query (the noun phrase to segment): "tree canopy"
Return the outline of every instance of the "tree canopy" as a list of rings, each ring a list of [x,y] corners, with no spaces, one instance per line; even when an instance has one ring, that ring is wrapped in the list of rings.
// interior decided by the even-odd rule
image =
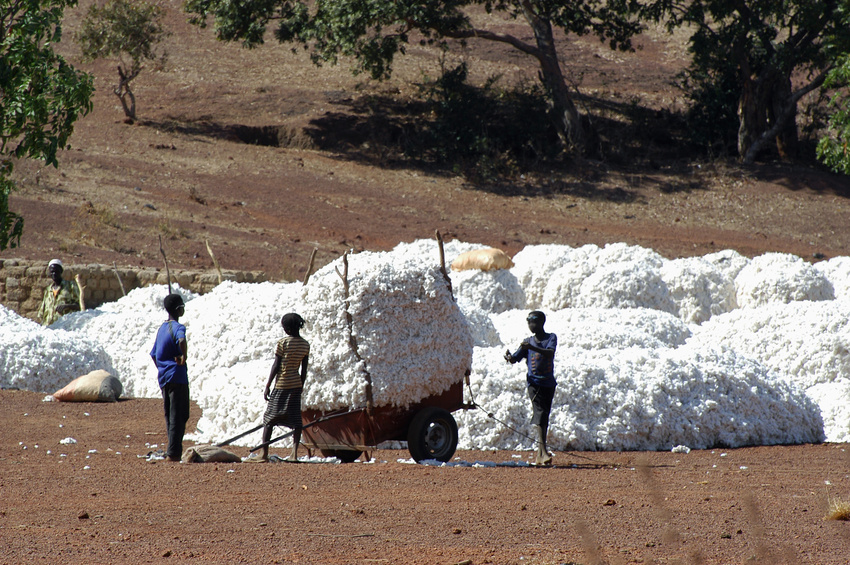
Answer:
[[[119,80],[113,91],[120,101],[125,115],[131,120],[136,120],[136,105],[135,96],[131,88],[131,83],[143,69],[143,62],[158,60],[164,63],[167,55],[165,51],[157,52],[157,44],[170,34],[161,25],[163,10],[159,6],[142,1],[128,0],[109,0],[101,7],[96,4],[91,5],[75,39],[80,44],[84,58],[91,60],[113,56],[117,56],[119,60],[118,70]]]
[[[695,30],[690,39],[692,62],[686,74],[692,97],[698,107],[713,124],[737,123],[737,152],[745,162],[750,162],[773,143],[782,157],[794,157],[798,137],[796,121],[798,105],[803,97],[824,87],[826,78],[844,54],[850,53],[850,0],[660,0],[652,4],[658,18],[663,18],[670,28],[686,24]]]
[[[273,34],[278,41],[299,44],[309,49],[314,63],[336,63],[341,55],[355,60],[355,72],[365,72],[379,80],[391,75],[394,56],[403,53],[415,34],[426,42],[443,43],[448,39],[472,40],[478,39],[502,42],[536,59],[554,120],[565,148],[582,151],[585,144],[584,129],[570,89],[566,84],[557,52],[554,28],[581,35],[594,34],[615,48],[629,49],[631,37],[641,29],[639,23],[631,16],[639,3],[633,0],[447,0],[424,2],[405,0],[239,0],[187,0],[186,9],[192,16],[191,21],[203,27],[212,16],[217,37],[229,41],[240,41],[248,48],[263,43],[267,27],[273,20],[277,26]],[[488,12],[498,12],[525,21],[532,31],[533,42],[494,30],[476,27],[464,9],[478,5]]]
[[[53,51],[53,47],[61,38],[61,24],[65,8],[76,5],[76,0],[17,0],[13,2],[3,2],[0,8],[0,250],[18,245],[23,231],[23,217],[9,210],[8,199],[16,184],[11,177],[16,159],[26,158],[39,159],[50,165],[57,166],[57,152],[67,147],[76,119],[92,110],[91,97],[94,90],[92,77],[75,69]]]

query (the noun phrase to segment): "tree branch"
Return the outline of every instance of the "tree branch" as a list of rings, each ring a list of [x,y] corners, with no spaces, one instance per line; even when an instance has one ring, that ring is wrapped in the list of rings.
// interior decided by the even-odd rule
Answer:
[[[475,28],[466,29],[442,33],[446,37],[456,39],[477,38],[504,43],[508,44],[521,51],[539,59],[542,55],[537,48],[513,36]]]

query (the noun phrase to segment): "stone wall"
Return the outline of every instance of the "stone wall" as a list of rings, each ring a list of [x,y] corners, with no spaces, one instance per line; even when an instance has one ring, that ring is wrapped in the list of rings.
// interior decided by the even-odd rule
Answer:
[[[127,293],[134,289],[155,284],[167,285],[168,277],[165,269],[137,269],[129,267],[114,267],[98,264],[65,264],[63,278],[71,281],[79,273],[85,290],[85,300],[87,308],[94,308],[108,302],[117,300],[123,296],[122,289]],[[47,262],[16,259],[0,259],[0,304],[22,316],[35,320],[45,288],[50,284],[51,280],[47,272]],[[179,271],[171,270],[172,283],[201,295],[212,290],[218,283],[218,273],[214,271]],[[265,272],[222,271],[222,280],[251,283],[267,281]]]

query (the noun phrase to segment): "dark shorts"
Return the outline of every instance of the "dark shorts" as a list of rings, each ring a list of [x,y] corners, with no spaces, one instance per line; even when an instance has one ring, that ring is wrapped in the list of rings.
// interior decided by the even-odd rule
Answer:
[[[534,385],[527,385],[528,394],[531,401],[533,411],[531,424],[544,427],[548,427],[549,421],[549,417],[553,401],[555,391],[555,387],[541,387]]]
[[[273,389],[265,412],[263,422],[265,426],[274,425],[280,425],[295,429],[302,427],[301,406],[301,401],[302,389]]]

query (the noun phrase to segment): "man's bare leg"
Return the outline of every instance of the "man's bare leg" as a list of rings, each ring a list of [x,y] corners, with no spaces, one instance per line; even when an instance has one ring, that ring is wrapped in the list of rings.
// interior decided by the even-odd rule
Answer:
[[[293,432],[293,444],[292,451],[290,455],[287,459],[289,461],[297,461],[298,457],[297,453],[300,442],[301,436],[301,428],[296,428]]]

